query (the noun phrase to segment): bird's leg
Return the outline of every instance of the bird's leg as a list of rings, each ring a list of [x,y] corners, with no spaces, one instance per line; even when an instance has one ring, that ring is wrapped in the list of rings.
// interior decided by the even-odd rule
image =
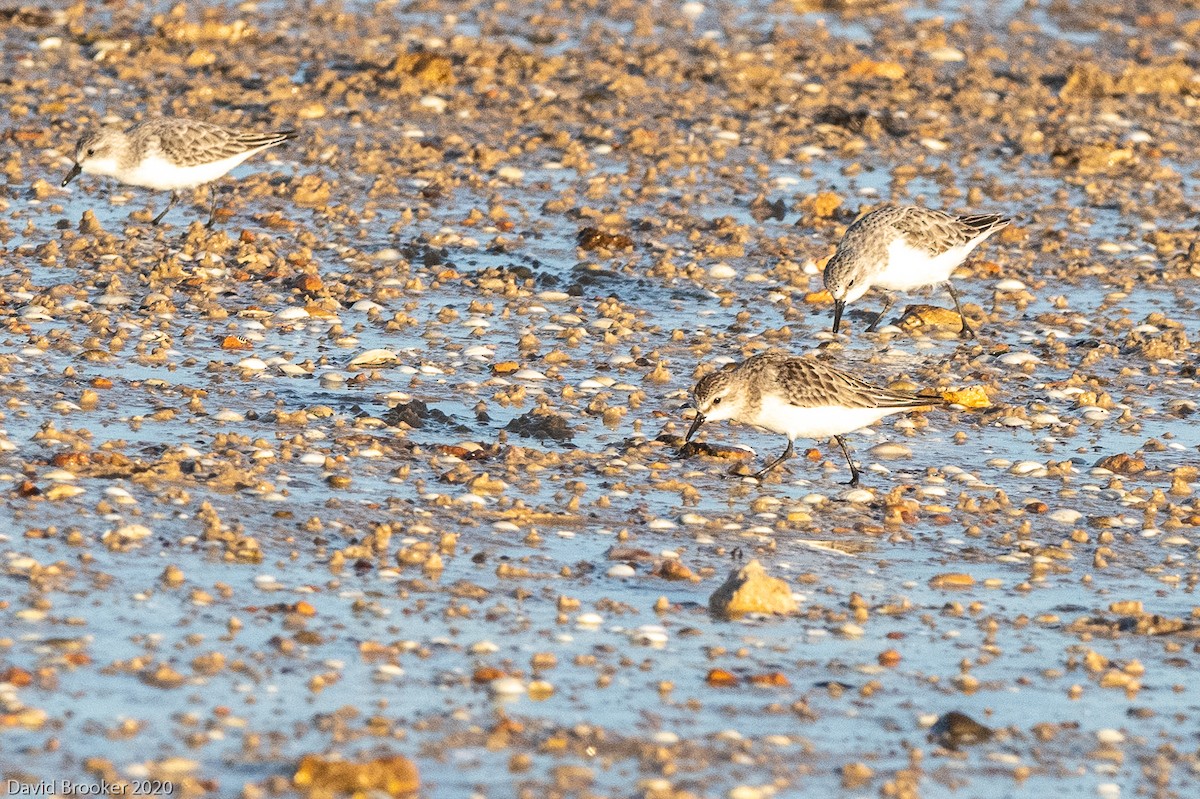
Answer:
[[[847,461],[851,471],[851,479],[847,484],[855,487],[859,484],[860,473],[853,461],[848,451],[844,438],[839,434],[834,437]]]
[[[894,302],[894,296],[889,293],[885,295],[884,305],[870,325],[865,330],[865,332],[875,332],[877,326],[884,316],[892,306]]]
[[[176,192],[172,191],[167,206],[152,220],[151,224],[157,226],[177,201],[177,196]]]
[[[215,183],[210,188],[211,199],[210,206],[210,212],[209,217],[205,225],[206,229],[212,229],[214,224],[217,207],[218,195],[217,189]]]
[[[788,444],[784,452],[776,459],[770,463],[754,475],[755,478],[761,481],[765,475],[794,455],[793,441],[789,439]]]
[[[976,333],[969,325],[961,308],[958,296],[952,284],[947,281],[946,286],[955,304],[956,310],[960,316],[961,324],[960,337],[976,339]]]

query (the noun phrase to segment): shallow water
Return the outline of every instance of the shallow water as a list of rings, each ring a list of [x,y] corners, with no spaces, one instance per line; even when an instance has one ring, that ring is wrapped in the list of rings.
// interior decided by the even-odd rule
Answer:
[[[339,150],[328,162],[306,142],[243,165],[223,187],[241,186],[219,228],[236,241],[244,230],[280,258],[266,266],[238,263],[238,249],[187,227],[206,213],[200,196],[179,204],[159,230],[129,217],[166,199],[90,177],[38,201],[28,184],[61,180],[72,127],[56,116],[53,141],[19,145],[25,181],[8,183],[0,216],[12,230],[2,249],[5,380],[0,465],[8,587],[0,615],[0,669],[30,672],[34,684],[6,689],[0,760],[5,777],[95,782],[101,775],[166,777],[189,795],[283,794],[301,756],[406,754],[420,767],[423,796],[673,796],[854,796],[875,796],[913,778],[923,796],[1191,796],[1197,789],[1195,633],[1099,635],[1070,625],[1129,599],[1166,618],[1192,619],[1196,578],[1195,495],[1171,494],[1172,471],[1200,461],[1200,431],[1171,403],[1196,399],[1194,343],[1168,358],[1145,357],[1125,336],[1158,312],[1198,339],[1192,280],[1175,277],[1146,234],[1195,230],[1189,205],[1153,199],[1166,186],[1195,198],[1195,164],[1181,151],[1154,160],[1176,176],[1078,175],[955,120],[939,153],[910,137],[854,148],[765,155],[770,133],[714,82],[710,108],[675,124],[694,141],[728,143],[720,164],[663,162],[655,181],[638,177],[661,159],[605,146],[606,100],[553,107],[594,165],[563,169],[553,146],[511,155],[519,180],[450,156],[436,169],[400,152],[400,139],[445,149],[448,135],[496,147],[549,120],[491,100],[483,78],[439,90],[456,104],[446,114],[400,109],[382,119],[338,109],[301,127]],[[821,260],[836,240],[831,226],[795,225],[805,195],[836,190],[848,210],[882,199],[962,207],[972,187],[1031,234],[1024,242],[991,241],[958,285],[963,298],[992,315],[979,341],[859,332],[880,297],[863,298],[851,318],[853,334],[824,352],[876,381],[903,375],[924,387],[991,385],[998,410],[932,412],[851,435],[866,492],[848,492],[839,452],[823,443],[763,486],[732,476],[728,461],[680,460],[659,434],[683,435],[685,398],[697,366],[788,327],[773,343],[803,354],[828,341],[829,306],[804,301],[821,279],[775,268]],[[870,49],[871,36],[965,25],[959,48],[1025,20],[1061,48],[1109,48],[1118,34],[1080,29],[1050,7],[914,5],[880,13],[808,14],[790,8],[711,4],[689,28],[668,5],[654,10],[651,27],[699,74],[705,58],[686,49],[707,30],[754,53],[773,26]],[[479,31],[545,57],[605,54],[648,41],[629,6],[475,12],[467,4],[344,5],[379,42],[466,37],[454,65],[463,71]],[[305,80],[321,37],[320,4],[262,3],[240,14],[294,44],[251,43],[245,103],[268,106],[254,80]],[[79,101],[93,112],[154,90],[153,74],[116,79],[113,66],[87,67],[86,49],[34,50],[45,30],[2,28],[4,51],[30,55],[25,71],[54,87],[66,62],[101,89]],[[707,599],[730,571],[754,557],[791,584],[803,603],[800,617],[723,622],[707,614]],[[153,478],[54,475],[53,455],[105,445],[149,466],[180,459],[188,468]],[[926,740],[932,718],[956,709],[1002,732],[994,740],[956,752]],[[608,258],[576,249],[578,231],[601,222],[581,209],[620,216],[636,247]],[[468,488],[442,444],[523,446],[526,456],[494,454],[465,466],[509,483],[501,492]],[[534,441],[502,430],[540,400],[575,429],[570,442]],[[76,228],[87,209],[116,244],[93,232],[98,257],[46,258],[37,248]],[[278,261],[311,265],[334,316],[287,317],[315,299],[289,287]],[[395,566],[397,549],[457,534],[440,573]],[[706,440],[752,447],[760,461],[784,446],[780,437],[727,425],[706,425]],[[452,417],[407,431],[380,420],[408,395]],[[287,191],[312,173],[334,182],[336,212],[293,204]],[[1138,674],[1140,691],[1105,688],[1084,663],[1089,649]],[[1106,419],[1090,420],[1068,389],[1082,373],[1117,404]],[[381,140],[416,164],[379,177],[360,165]],[[1148,471],[1116,478],[1093,465],[1111,453],[1141,453]],[[347,367],[353,356],[379,347],[397,352],[399,364],[365,372]],[[501,699],[478,677],[485,666],[519,678],[519,696]],[[96,30],[170,10],[160,3],[92,17]],[[531,44],[530,12],[569,17],[548,41]],[[788,203],[784,219],[755,222],[749,205],[758,193]],[[677,557],[701,579],[671,582],[650,573],[656,562]],[[751,231],[743,252],[721,251],[720,217]],[[39,310],[42,295],[64,283],[87,305]],[[22,495],[26,479],[43,492],[62,481],[85,491],[58,501]],[[233,366],[249,356],[306,366],[303,375]],[[152,535],[120,551],[102,536],[133,523]],[[257,539],[262,561],[233,559],[228,533]],[[379,523],[392,524],[392,541],[378,552],[353,554]],[[884,440],[907,444],[913,456],[880,462],[868,450]],[[20,115],[0,109],[0,129],[47,125],[40,112]],[[129,342],[105,363],[83,357],[109,340],[123,330]],[[463,221],[496,205],[507,209],[513,228]],[[1128,131],[1134,122],[1074,109],[1085,124]],[[587,404],[599,394],[626,412],[610,426]],[[1128,114],[1160,135],[1179,120],[1165,107],[1161,117]],[[543,381],[492,372],[507,360],[547,374]],[[935,575],[963,572],[975,579],[968,589],[936,588]],[[96,377],[112,380],[92,410],[77,406]],[[1054,413],[1060,422],[1010,428],[1006,417]],[[997,281],[1018,277],[1033,296],[1022,306]],[[744,678],[735,689],[708,685],[714,667]],[[329,41],[329,61],[347,65],[362,54]],[[861,761],[874,776],[843,785],[842,768]],[[622,112],[651,126],[656,109],[628,102]],[[623,315],[625,331],[607,341],[598,320]],[[900,157],[921,167],[902,187],[893,174]],[[1000,359],[1017,351],[1039,356],[1027,372]],[[160,663],[183,675],[176,686],[148,677]],[[888,517],[897,498],[918,503],[899,524]],[[534,676],[554,685],[547,699],[524,692]],[[864,599],[870,616],[852,626],[851,594]],[[763,689],[744,680],[778,672],[787,683]],[[1088,351],[1109,342],[1120,351],[1084,366]],[[728,282],[707,275],[721,261],[739,273]],[[485,282],[496,275],[518,275],[513,292]],[[179,587],[159,582],[168,564],[183,571]],[[225,336],[245,336],[251,350],[222,349]],[[182,274],[151,277],[162,263],[183,264]],[[269,224],[274,212],[300,225],[291,232]],[[403,263],[390,286],[373,270]],[[361,298],[383,306],[379,316],[351,307]],[[45,711],[42,724],[25,723],[21,707]],[[554,668],[533,668],[535,653],[554,654]],[[786,117],[774,95],[757,110]],[[546,209],[571,193],[572,214]],[[302,425],[279,420],[301,409],[312,414]],[[545,82],[565,94],[575,78]],[[609,560],[611,547],[644,550]],[[633,577],[607,573],[630,560]],[[497,398],[524,385],[524,399]]]

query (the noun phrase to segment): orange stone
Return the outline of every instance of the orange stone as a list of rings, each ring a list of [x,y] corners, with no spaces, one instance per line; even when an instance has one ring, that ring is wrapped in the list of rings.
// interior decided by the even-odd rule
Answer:
[[[712,687],[737,687],[740,683],[740,679],[734,674],[725,670],[719,669],[711,669],[706,678],[706,682]]]
[[[499,669],[492,667],[483,666],[476,669],[473,674],[472,678],[475,683],[481,684],[490,682],[506,676],[505,672]]]
[[[247,339],[237,336],[230,335],[223,338],[221,344],[221,348],[227,350],[248,350],[253,349],[253,344]]]
[[[790,687],[790,682],[786,676],[779,672],[771,672],[763,674],[752,675],[748,678],[748,682],[753,685],[759,687]]]
[[[882,666],[892,668],[898,666],[902,658],[899,652],[893,649],[890,649],[883,652],[878,655],[878,663]]]
[[[929,586],[933,588],[963,588],[973,586],[975,581],[971,575],[963,573],[944,573],[936,575],[930,579]]]

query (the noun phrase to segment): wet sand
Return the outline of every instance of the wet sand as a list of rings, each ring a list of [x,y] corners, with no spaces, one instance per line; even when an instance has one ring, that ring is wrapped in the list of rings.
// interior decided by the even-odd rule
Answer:
[[[0,775],[6,780],[170,785],[174,796],[323,795],[305,781],[323,762],[406,758],[427,797],[1190,796],[1197,792],[1197,404],[1197,78],[1200,14],[1182,2],[1133,13],[1122,6],[787,4],[765,6],[615,3],[497,5],[433,2],[410,4],[246,3],[213,11],[127,3],[57,13],[0,9],[3,187],[0,195],[0,551],[9,589],[0,597]],[[849,437],[865,483],[854,491],[837,447],[816,442],[762,486],[741,476],[783,449],[783,438],[721,423],[704,427],[706,443],[750,449],[752,457],[679,457],[688,389],[705,368],[770,347],[822,355],[877,382],[986,396],[979,406],[899,416]],[[886,201],[1006,214],[1017,219],[962,266],[955,281],[979,341],[930,326],[948,295],[901,297],[879,335],[862,333],[883,298],[873,293],[850,307],[847,336],[834,340],[819,269],[858,212]],[[207,190],[187,194],[159,228],[147,224],[168,198],[87,175],[61,190],[75,138],[104,113],[130,119],[148,112],[187,114],[229,125],[300,129],[298,140],[246,163],[221,184],[217,229],[206,231]],[[709,613],[709,596],[751,559],[792,587],[799,613],[727,620]]]

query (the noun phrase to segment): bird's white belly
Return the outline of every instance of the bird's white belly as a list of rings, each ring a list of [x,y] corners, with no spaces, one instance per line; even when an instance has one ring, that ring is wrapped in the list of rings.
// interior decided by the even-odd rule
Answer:
[[[243,162],[252,153],[248,152],[214,162],[192,166],[178,166],[158,156],[147,157],[132,169],[125,170],[113,176],[127,184],[158,190],[171,191],[198,186],[218,179]]]
[[[756,426],[786,435],[791,439],[802,438],[826,438],[847,433],[871,425],[888,415],[906,410],[902,408],[850,408],[835,406],[801,407],[791,405],[777,398],[764,396],[759,414],[750,422]]]
[[[875,286],[888,290],[905,291],[946,282],[956,267],[960,265],[975,246],[975,242],[952,248],[936,256],[930,256],[926,251],[911,247],[901,239],[897,239],[889,248],[887,267],[872,281]]]

